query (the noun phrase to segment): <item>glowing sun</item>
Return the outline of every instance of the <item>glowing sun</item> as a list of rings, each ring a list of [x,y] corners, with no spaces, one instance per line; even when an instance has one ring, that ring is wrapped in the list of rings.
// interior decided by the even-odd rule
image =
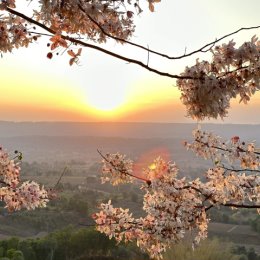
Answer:
[[[123,92],[121,91],[113,91],[113,89],[104,89],[100,90],[96,89],[97,90],[93,89],[93,90],[89,92],[87,98],[87,102],[89,106],[96,110],[107,112],[113,111],[118,109],[124,104],[125,100],[125,96]]]

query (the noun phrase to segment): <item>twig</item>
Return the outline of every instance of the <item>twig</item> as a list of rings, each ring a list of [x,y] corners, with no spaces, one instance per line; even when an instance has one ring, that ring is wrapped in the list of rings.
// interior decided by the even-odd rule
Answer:
[[[195,139],[195,142],[201,143],[208,147],[209,148],[213,148],[223,151],[227,152],[231,152],[233,151],[229,149],[225,149],[217,146],[208,146],[210,145],[206,142],[204,142],[198,139]],[[236,148],[239,149],[239,152],[247,152],[247,151],[239,147]],[[255,154],[260,155],[260,152],[252,152]]]
[[[110,164],[113,168],[121,173],[137,179],[145,182],[148,184],[152,182],[151,181],[147,179],[131,174],[125,170],[119,169],[110,161],[102,154],[100,150],[97,149],[97,151],[104,160]]]
[[[69,167],[65,166],[57,182],[53,187],[53,189],[54,191],[56,187],[57,187],[61,180],[64,175],[65,175],[66,171],[68,168]]]
[[[243,208],[256,209],[260,208],[260,205],[256,205],[240,204],[231,203],[227,203],[225,204],[221,204],[221,206],[233,207],[238,208]]]
[[[207,52],[213,48],[215,44],[228,37],[238,33],[241,31],[246,30],[256,29],[260,28],[260,24],[259,26],[246,27],[243,27],[231,33],[225,35],[216,40],[209,43],[196,50],[186,54],[186,47],[184,54],[179,56],[170,56],[166,54],[152,50],[148,50],[150,49],[138,44],[134,43],[124,39],[114,36],[106,32],[103,27],[88,14],[86,12],[83,7],[79,4],[78,5],[79,9],[86,14],[87,17],[100,29],[103,34],[117,41],[120,41],[128,44],[142,49],[163,57],[168,59],[175,60],[176,60],[188,57],[200,52]]]
[[[149,47],[148,45],[148,50],[147,63],[147,67],[149,64],[149,60],[150,56],[149,58],[150,54]]]
[[[218,166],[226,170],[236,172],[260,172],[260,170],[256,169],[255,170],[251,169],[235,169],[226,167],[222,165],[223,166]]]

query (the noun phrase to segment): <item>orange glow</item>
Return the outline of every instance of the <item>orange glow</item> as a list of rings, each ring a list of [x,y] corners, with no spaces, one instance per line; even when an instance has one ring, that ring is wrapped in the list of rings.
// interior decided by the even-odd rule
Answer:
[[[0,120],[59,121],[107,121],[142,122],[194,122],[185,116],[185,108],[179,100],[180,94],[174,79],[160,76],[135,66],[130,65],[88,48],[83,48],[79,66],[69,66],[69,55],[59,55],[50,60],[45,57],[48,51],[46,47],[47,39],[43,38],[28,48],[21,48],[10,53],[6,53],[1,60],[1,82],[0,86],[1,100],[1,115]],[[245,4],[240,5],[234,10],[232,1],[225,1],[225,7],[212,1],[206,5],[192,1],[180,1],[176,10],[174,1],[162,2],[158,7],[158,11],[152,14],[144,13],[141,19],[135,20],[136,24],[135,41],[142,43],[148,43],[154,49],[175,56],[182,55],[187,46],[187,52],[194,50],[212,40],[243,26],[248,23],[256,25],[259,19],[258,8],[252,10],[251,6],[259,5],[259,1],[254,0],[252,5]],[[108,41],[104,48],[119,54],[148,63],[150,67],[177,75],[187,66],[195,65],[196,58],[209,60],[211,55],[195,55],[185,59],[170,61],[131,47],[127,45],[123,46],[112,41]],[[224,119],[225,123],[260,123],[260,119],[256,114],[260,106],[260,93],[256,93],[248,105],[238,104],[237,100],[232,102],[228,117]],[[257,32],[250,30],[234,35],[234,39],[238,46],[253,36]],[[26,4],[19,3],[19,9],[23,12],[30,12]],[[169,25],[182,25],[174,27],[174,33],[169,33]],[[209,120],[215,124],[224,121],[218,120]],[[223,15],[221,20],[215,14],[219,12]],[[198,15],[203,15],[204,19],[197,19]],[[156,34],[151,33],[151,29],[156,30]],[[225,39],[222,43],[227,42],[231,39]],[[199,32],[203,29],[203,34]]]
[[[180,101],[180,91],[172,84],[172,80],[155,76],[150,78],[146,78],[139,79],[126,85],[104,86],[103,85],[86,88],[84,83],[55,74],[50,77],[43,73],[27,70],[18,70],[14,76],[12,68],[7,66],[3,66],[3,73],[4,77],[1,80],[0,92],[3,93],[1,100],[0,108],[2,112],[0,120],[31,121],[90,121],[95,122],[99,121],[150,122],[192,122],[192,120],[185,117],[185,108]],[[225,122],[244,123],[255,123],[260,121],[254,115],[260,104],[260,93],[256,93],[252,98],[248,105],[240,104],[236,101],[232,100],[229,112],[229,117],[225,118]],[[220,121],[210,120],[210,122],[221,122]]]
[[[153,164],[149,165],[149,169],[151,170],[155,170],[156,168],[156,167],[155,163],[151,163]]]
[[[143,176],[142,171],[144,168],[148,167],[151,169],[155,169],[155,164],[152,162],[159,156],[165,160],[166,162],[170,161],[170,154],[167,148],[163,147],[160,147],[153,149],[142,154],[134,164],[133,171],[135,176],[144,177],[146,176]]]
[[[132,121],[147,121],[143,119],[139,119],[139,116],[146,113],[146,111],[153,111],[154,109],[161,111],[163,106],[171,105],[179,99],[178,89],[171,86],[168,79],[164,80],[156,78],[150,81],[146,78],[138,81],[128,86],[124,86],[120,87],[116,86],[111,88],[107,87],[87,88],[85,96],[85,106],[84,111],[100,121],[128,121],[129,118],[133,118]],[[158,93],[158,84],[160,86],[160,90]],[[152,119],[151,121],[156,121],[156,119]]]

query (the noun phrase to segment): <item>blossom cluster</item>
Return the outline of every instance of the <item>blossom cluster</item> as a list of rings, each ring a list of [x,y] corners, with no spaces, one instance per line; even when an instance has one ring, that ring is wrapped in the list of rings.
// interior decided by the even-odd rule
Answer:
[[[234,171],[226,171],[221,167],[216,167],[207,171],[206,176],[208,181],[203,188],[203,193],[210,198],[207,200],[213,205],[230,205],[230,207],[236,208],[236,204],[239,207],[244,205],[244,203],[251,202],[256,205],[259,205],[258,212],[260,213],[259,209],[260,207],[260,176],[247,174],[245,172],[238,174]],[[249,207],[253,205],[250,203]]]
[[[1,17],[0,22],[0,55],[1,53],[12,52],[13,48],[28,47],[31,42],[37,41],[38,37],[37,35],[32,36],[28,31],[27,25],[25,21],[25,20],[19,17],[15,17],[10,15],[5,15]],[[1,9],[1,3],[0,5],[0,11]]]
[[[13,161],[15,160],[10,160],[8,153],[3,150],[1,146],[0,148],[0,175],[3,182],[5,184],[11,187],[16,187],[19,183],[20,182],[19,178],[19,174],[20,168],[18,164]]]
[[[40,21],[45,23],[52,29],[58,33],[65,32],[72,35],[80,32],[81,35],[86,35],[88,39],[102,43],[106,41],[106,35],[102,32],[101,28],[109,34],[119,38],[126,39],[130,37],[134,31],[133,16],[127,15],[127,12],[122,1],[111,1],[113,0],[101,1],[96,0],[86,1],[83,0],[79,1],[72,0],[62,1],[44,1],[39,1],[40,7],[39,11],[35,11],[35,17]],[[92,22],[93,20],[97,23],[96,24]]]
[[[133,170],[133,164],[132,160],[128,159],[126,159],[125,155],[122,155],[118,153],[116,154],[107,154],[104,158],[103,160],[102,175],[101,179],[102,183],[109,182],[113,185],[117,185],[121,183],[127,183],[132,182],[132,177],[131,177]]]
[[[30,182],[28,181],[24,182],[20,182],[20,168],[18,164],[15,160],[10,158],[7,152],[0,147],[0,181],[1,185],[0,190],[0,200],[6,204],[6,208],[10,211],[15,211],[20,209],[25,208],[29,210],[38,207],[45,207],[47,202],[49,201],[47,192],[44,188],[39,186],[36,182]]]
[[[0,3],[0,10],[3,10],[7,7],[14,8],[16,7],[15,2],[15,0],[1,0]]]
[[[79,34],[81,39],[89,40],[100,43],[106,43],[108,35],[117,38],[119,42],[123,43],[123,41],[130,38],[135,30],[134,19],[134,13],[140,14],[142,11],[138,0],[130,0],[126,1],[116,0],[102,0],[104,1],[95,0],[38,0],[39,8],[33,10],[33,19],[47,27],[55,33],[54,37],[50,37],[51,44],[51,51],[59,47],[67,49],[68,45],[66,39],[60,37],[63,33],[67,37],[77,38]],[[16,0],[0,0],[1,21],[0,22],[0,53],[11,52],[13,48],[26,47],[35,40],[42,34],[35,31],[35,27],[28,29],[27,26],[31,23],[15,15],[8,14],[7,8],[15,8]],[[154,3],[160,2],[160,0],[147,0],[150,10],[154,12]],[[47,58],[52,58],[52,51],[47,54]],[[77,60],[70,58],[70,64],[72,64]],[[68,54],[72,56],[72,49]]]
[[[227,114],[227,110],[230,105],[230,99],[240,96],[240,101],[247,103],[255,92],[260,89],[260,42],[255,35],[250,41],[243,44],[238,48],[235,48],[235,42],[231,41],[227,44],[223,44],[211,49],[212,57],[212,62],[197,60],[196,64],[191,67],[187,67],[181,75],[186,77],[190,77],[190,79],[179,79],[177,82],[177,87],[182,91],[181,99],[187,110],[187,114],[193,118],[201,120],[205,118],[215,118],[219,117],[224,118]]]
[[[225,204],[228,202],[238,202],[242,205],[246,201],[254,202],[256,205],[260,205],[260,177],[259,173],[260,163],[260,154],[255,147],[255,143],[251,142],[247,143],[240,140],[239,136],[234,136],[229,140],[225,140],[218,136],[217,136],[210,132],[204,131],[199,128],[193,130],[194,141],[191,143],[184,142],[187,149],[204,158],[213,160],[215,168],[207,170],[206,177],[208,179],[207,186],[210,190],[211,194],[211,201],[215,204]]]
[[[227,164],[230,165],[234,165],[235,163],[239,163],[241,169],[250,171],[254,170],[258,170],[260,167],[260,154],[255,147],[255,143],[253,142],[246,143],[246,142],[240,140],[239,136],[234,136],[229,140],[224,140],[219,136],[215,135],[211,132],[204,131],[199,128],[192,131],[194,141],[191,143],[185,142],[184,146],[185,145],[188,150],[192,150],[196,154],[204,158],[205,159],[212,159],[215,165],[224,166]]]
[[[259,166],[255,145],[251,143],[247,144],[240,142],[239,137],[234,136],[229,142],[225,142],[219,137],[196,128],[193,132],[194,142],[190,144],[185,143],[186,147],[200,156],[214,161],[214,167],[207,170],[203,179],[198,178],[192,181],[178,177],[178,168],[175,163],[167,162],[160,157],[154,160],[147,168],[143,169],[142,178],[135,175],[133,163],[123,155],[115,154],[108,154],[104,156],[103,165],[105,181],[109,181],[113,184],[126,183],[135,178],[145,182],[140,188],[145,191],[143,202],[143,209],[146,215],[140,218],[134,218],[128,209],[114,208],[111,202],[101,204],[99,213],[92,215],[97,225],[97,230],[106,234],[111,238],[113,237],[119,242],[136,240],[138,246],[149,253],[152,258],[161,258],[166,248],[181,240],[188,231],[193,231],[195,244],[206,237],[209,219],[207,213],[212,207],[224,206],[234,208],[253,208],[260,209],[260,177],[257,171],[249,174],[248,170],[254,171],[258,168],[252,166],[253,162]],[[229,168],[220,160],[224,160],[228,163],[235,164],[236,160],[250,162],[246,168],[241,164],[242,169],[238,171],[231,167]]]
[[[142,218],[134,218],[127,211],[120,208],[114,208],[111,204],[111,200],[106,204],[100,204],[101,211],[93,215],[97,225],[97,229],[110,237],[114,237],[118,241],[129,241],[136,240],[139,247],[144,250],[148,250],[151,256],[157,258],[161,257],[167,246],[182,239],[187,230],[194,229],[197,233],[195,240],[197,243],[201,238],[205,238],[207,233],[207,224],[208,220],[205,211],[206,207],[203,204],[203,196],[193,187],[198,186],[200,182],[188,183],[185,178],[179,179],[177,177],[178,169],[176,165],[171,163],[167,163],[160,156],[153,162],[152,167],[145,168],[143,173],[149,181],[141,187],[145,191],[143,208],[147,215]],[[124,182],[124,179],[120,179],[122,175],[118,170],[117,174],[118,182]],[[113,174],[113,183],[116,176]],[[121,163],[125,162],[122,159]]]

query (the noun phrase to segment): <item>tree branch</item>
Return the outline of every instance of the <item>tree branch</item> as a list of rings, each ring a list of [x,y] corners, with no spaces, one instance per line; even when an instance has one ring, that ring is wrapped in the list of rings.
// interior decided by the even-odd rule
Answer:
[[[110,161],[97,149],[97,151],[103,159],[107,162],[116,170],[121,173],[137,179],[145,182],[148,184],[152,182],[151,181],[147,179],[128,173],[126,170],[122,169],[119,169]]]
[[[68,168],[69,167],[65,166],[60,176],[59,177],[59,178],[56,183],[53,187],[52,189],[55,190],[55,189],[59,184],[61,180],[65,174]]]
[[[144,68],[147,70],[157,74],[163,76],[176,79],[189,79],[200,80],[200,77],[182,76],[169,73],[161,71],[157,69],[151,67],[147,64],[135,59],[128,58],[124,56],[113,52],[92,44],[87,43],[69,36],[61,35],[61,38],[75,44],[75,45],[79,45],[93,49],[101,52],[116,58],[127,62],[128,63],[132,63]],[[153,53],[169,59],[179,59],[187,57],[199,52],[203,51],[208,47],[214,44],[227,37],[237,33],[243,30],[247,30],[260,28],[260,26],[240,28],[240,29],[236,31],[226,35],[204,46],[197,50],[190,53],[175,57],[170,57],[170,56],[153,51],[143,46],[136,44],[130,42],[117,37],[111,35],[104,31],[104,30],[90,15],[86,14],[89,19],[98,26],[103,33],[108,36],[116,40],[125,42],[132,45],[145,50],[149,53]],[[58,33],[45,25],[15,10],[8,7],[6,7],[6,11],[14,15],[18,16],[39,27],[47,31],[53,35]],[[79,4],[79,8],[84,12],[85,12],[83,8]],[[47,34],[39,33],[34,34],[40,34],[48,36]]]
[[[204,142],[198,139],[196,139],[193,141],[203,144],[209,148],[212,148],[227,152],[231,152],[233,151],[229,149],[225,149],[217,146],[208,146],[210,145],[206,142]],[[237,147],[238,151],[241,152],[245,152],[243,153],[247,152],[247,151],[239,147]],[[253,152],[254,154],[259,155],[260,155],[260,152]]]
[[[206,48],[212,46],[210,45],[214,45],[219,42],[228,37],[238,33],[241,31],[245,30],[258,29],[260,28],[260,25],[256,26],[248,27],[243,27],[235,31],[225,35],[216,40],[209,43],[198,49],[187,54],[185,54],[181,56],[176,57],[174,57],[179,59],[187,57],[200,52],[205,52],[205,50]]]
[[[11,187],[11,185],[7,183],[2,180],[0,180],[0,184],[3,184],[9,187]]]
[[[221,206],[231,207],[240,208],[256,209],[260,208],[260,205],[256,205],[240,204],[231,203],[227,203],[225,204],[221,204]]]
[[[255,169],[257,170],[249,169],[235,169],[226,167],[222,165],[223,166],[218,166],[226,170],[236,172],[255,172],[260,173],[260,170]]]
[[[121,60],[126,61],[126,62],[135,64],[144,68],[150,71],[159,75],[171,78],[178,79],[200,79],[188,76],[181,76],[172,74],[155,69],[149,66],[138,60],[129,58],[126,57],[110,51],[95,45],[87,43],[69,36],[66,36],[61,34],[61,38],[65,40],[69,41],[75,44],[75,45],[79,45],[93,49],[94,49],[101,52]],[[54,35],[58,33],[45,25],[21,13],[8,7],[7,6],[5,10],[12,14],[20,17],[24,19],[33,24],[34,24],[43,29]]]
[[[86,12],[82,6],[83,5],[78,4],[79,9],[84,13],[85,13],[88,18],[100,29],[103,34],[112,39],[134,46],[149,52],[168,59],[172,60],[176,60],[184,58],[191,56],[200,52],[204,53],[209,51],[215,44],[228,37],[238,33],[241,31],[245,30],[249,30],[256,29],[260,28],[260,24],[259,26],[245,27],[239,29],[231,33],[225,35],[216,40],[209,43],[196,50],[189,53],[186,53],[182,55],[178,56],[170,56],[166,54],[152,50],[143,46],[118,37],[112,35],[105,31],[103,27],[88,14]]]

